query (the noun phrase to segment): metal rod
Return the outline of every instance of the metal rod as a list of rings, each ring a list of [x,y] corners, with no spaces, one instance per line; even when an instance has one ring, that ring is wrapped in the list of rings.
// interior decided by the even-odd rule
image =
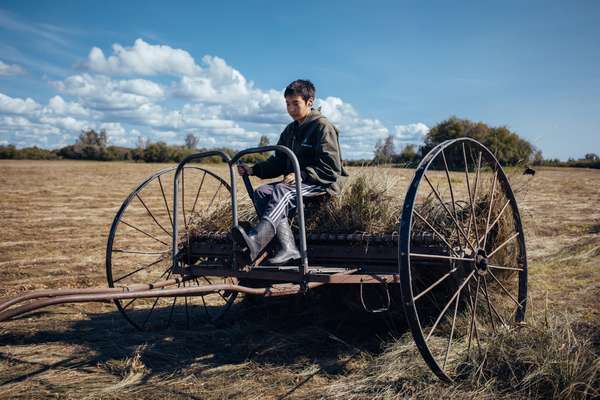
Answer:
[[[438,192],[433,186],[429,179],[428,179],[427,175],[423,175],[426,181],[432,190],[438,200],[443,207],[444,209],[450,217],[465,239],[467,243],[472,250],[475,251],[474,247],[473,246],[464,232],[462,228],[454,217],[450,212],[445,204],[441,198],[441,197]]]
[[[171,226],[173,225],[173,223],[170,210],[167,202],[166,197],[162,183],[160,175],[158,177],[158,181],[160,186],[161,192],[164,202],[167,212]]]
[[[446,175],[449,187],[451,198],[453,211],[455,219],[459,219],[457,217],[455,201],[454,197],[453,188],[451,183],[451,179],[449,173],[447,162],[445,155],[444,149],[441,150],[442,157],[444,164]],[[458,229],[456,229],[456,231],[458,242],[461,252],[465,253],[464,252],[460,239],[460,237]]]
[[[519,232],[517,232],[514,234],[506,240],[488,255],[488,258],[491,258],[494,254],[500,250],[513,239],[519,235]]]
[[[300,233],[301,272],[303,278],[308,274],[308,268],[307,245],[304,212],[304,207],[301,188],[301,175],[300,166],[297,158],[293,151],[286,147],[281,145],[272,145],[260,147],[251,148],[238,152],[229,162],[231,171],[232,170],[231,165],[235,163],[244,156],[248,154],[268,152],[269,151],[279,151],[285,154],[291,161],[294,169],[297,204],[297,210],[298,222]],[[234,221],[234,226],[237,226],[237,220]]]
[[[448,272],[427,288],[414,297],[414,301],[418,300],[421,297],[427,293],[457,270],[458,269],[454,268]]]
[[[121,222],[130,227],[153,239],[165,245],[166,246],[170,246],[167,243],[140,229],[135,226],[130,224],[123,219],[121,219]]]
[[[439,323],[441,319],[449,307],[458,295],[459,296],[462,289],[465,285],[471,279],[475,272],[476,271],[472,271],[459,287],[456,292],[452,297],[450,300],[443,309],[438,317],[429,333],[424,341],[428,341],[431,336]]]
[[[158,226],[166,233],[170,236],[171,235],[157,220],[154,216],[153,214],[142,199],[140,195],[136,193],[136,196],[142,204],[146,210],[147,212]]]
[[[435,259],[441,259],[454,260],[471,262],[474,260],[472,259],[460,257],[446,256],[428,254],[416,253],[410,253],[409,255],[412,257],[422,258]]]
[[[110,291],[97,293],[79,292],[75,294],[63,295],[62,293],[48,299],[34,302],[5,310],[0,313],[0,322],[4,321],[10,318],[32,311],[53,305],[68,303],[103,302],[107,301],[140,298],[176,297],[187,296],[195,296],[222,291],[232,291],[268,297],[280,296],[298,294],[303,292],[307,289],[302,285],[291,285],[287,284],[279,286],[275,285],[271,287],[261,288],[252,288],[238,285],[228,284],[220,284],[216,285],[209,285],[198,287],[187,287],[172,289],[155,289],[139,291],[123,291],[123,289],[116,289],[120,292]],[[325,284],[318,282],[312,282],[307,284],[307,288],[312,289]],[[179,279],[179,284],[183,281]]]
[[[427,225],[443,242],[447,245],[451,252],[458,256],[456,252],[443,236],[422,216],[415,210],[413,210],[413,213]],[[462,246],[460,245],[460,241],[459,239],[459,244],[462,251]],[[457,233],[458,235],[458,231],[457,229]]]
[[[172,266],[175,267],[177,263],[178,236],[177,232],[178,226],[177,218],[178,198],[178,179],[183,170],[184,166],[188,163],[193,160],[214,156],[220,156],[228,165],[230,172],[233,218],[234,224],[237,224],[236,195],[236,183],[233,177],[232,169],[230,163],[230,159],[228,155],[222,151],[214,150],[215,151],[210,151],[192,154],[183,159],[178,165],[175,172],[173,180],[173,215],[172,219],[173,225],[173,235],[169,234],[172,238]]]

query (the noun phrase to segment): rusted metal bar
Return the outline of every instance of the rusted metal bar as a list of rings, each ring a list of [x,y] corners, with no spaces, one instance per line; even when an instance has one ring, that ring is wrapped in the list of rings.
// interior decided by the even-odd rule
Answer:
[[[149,290],[177,284],[183,282],[185,279],[177,278],[158,282],[154,284],[134,284],[126,287],[110,288],[83,288],[61,289],[47,289],[30,291],[24,294],[13,297],[0,303],[0,312],[16,304],[31,300],[42,298],[82,294],[87,294],[91,295],[96,294],[117,293],[128,292],[137,292],[145,290]]]
[[[132,291],[125,288],[117,289],[118,293],[113,291],[97,293],[90,293],[90,289],[81,289],[78,294],[73,294],[72,290],[68,290],[69,294],[65,295],[59,290],[53,291],[53,296],[47,299],[33,302],[13,308],[6,309],[0,313],[0,322],[4,321],[10,318],[53,305],[69,303],[100,302],[140,298],[176,297],[191,296],[198,296],[221,291],[234,291],[254,295],[269,297],[292,295],[301,293],[307,289],[312,289],[325,284],[318,282],[312,282],[305,286],[297,284],[281,284],[263,288],[252,288],[238,285],[228,284],[209,285],[194,287],[183,287],[172,289],[159,288],[155,289]]]

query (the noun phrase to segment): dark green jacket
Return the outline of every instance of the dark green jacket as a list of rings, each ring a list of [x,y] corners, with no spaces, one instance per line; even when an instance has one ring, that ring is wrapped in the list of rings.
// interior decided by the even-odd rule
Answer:
[[[312,110],[306,120],[301,125],[296,121],[289,124],[281,134],[277,144],[285,146],[292,150],[297,157],[300,165],[303,183],[316,184],[326,187],[329,194],[336,195],[340,193],[340,176],[349,176],[343,167],[339,142],[339,130],[332,124],[317,110]],[[257,163],[253,167],[254,174],[262,179],[273,178],[293,172],[292,161],[284,154],[276,151],[273,156],[262,162]]]

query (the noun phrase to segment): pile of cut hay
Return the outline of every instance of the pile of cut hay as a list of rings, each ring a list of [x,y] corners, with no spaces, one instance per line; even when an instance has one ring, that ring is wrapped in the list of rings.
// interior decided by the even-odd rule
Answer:
[[[353,173],[352,177],[346,179],[342,184],[341,195],[330,197],[324,202],[308,203],[305,208],[306,228],[308,233],[391,233],[397,229],[401,213],[404,194],[403,188],[397,184],[398,178],[394,178],[388,172],[377,169],[364,168]],[[191,235],[194,236],[194,232],[227,232],[231,225],[231,211],[230,204],[226,203],[218,207],[208,215],[194,215],[190,224]],[[257,216],[252,204],[247,198],[240,198],[238,206],[238,219],[254,225],[257,221]]]

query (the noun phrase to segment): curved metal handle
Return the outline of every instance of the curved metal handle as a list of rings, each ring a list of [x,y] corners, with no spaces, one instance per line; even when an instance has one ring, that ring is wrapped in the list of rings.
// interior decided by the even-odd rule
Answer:
[[[281,145],[270,145],[268,146],[256,147],[243,150],[234,155],[229,164],[235,164],[239,159],[245,155],[260,153],[271,151],[279,151],[283,153],[289,158],[291,159],[294,170],[297,199],[297,212],[300,231],[300,250],[302,263],[301,270],[302,275],[305,276],[308,272],[308,263],[304,213],[304,208],[301,189],[301,175],[300,166],[297,158],[293,151],[286,147]],[[237,203],[235,203],[233,212],[237,216]],[[234,218],[234,225],[237,225],[237,218]]]
[[[177,262],[177,248],[178,244],[177,229],[177,216],[178,194],[178,179],[185,165],[191,161],[208,157],[217,156],[221,157],[227,165],[229,169],[231,192],[231,196],[233,219],[234,225],[237,225],[237,207],[236,182],[231,164],[231,159],[226,153],[217,150],[213,150],[190,155],[184,158],[178,165],[174,176],[173,197],[173,215],[172,220],[173,224],[172,245],[172,266],[175,267]]]

